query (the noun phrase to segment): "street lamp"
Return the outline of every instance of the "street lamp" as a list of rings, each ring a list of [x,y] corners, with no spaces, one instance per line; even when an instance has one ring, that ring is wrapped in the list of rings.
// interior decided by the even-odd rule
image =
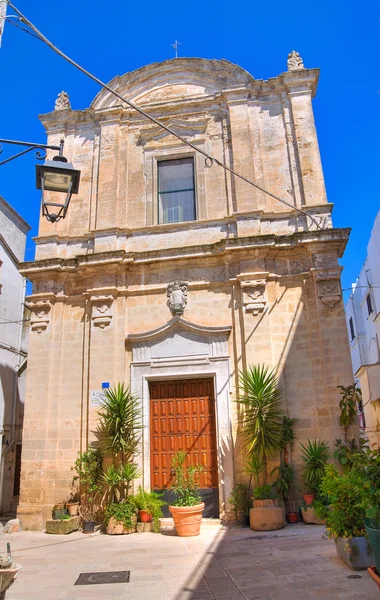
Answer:
[[[60,153],[51,160],[45,160],[44,165],[36,165],[36,188],[42,190],[42,214],[49,222],[55,222],[61,219],[65,218],[72,194],[78,194],[80,175],[80,171],[75,169],[67,160],[63,155],[64,140],[60,140],[60,146],[55,146],[0,139],[0,154],[2,151],[2,144],[8,144],[25,146],[28,147],[19,153],[0,162],[0,166],[33,150],[36,150],[36,158],[43,161],[46,157],[46,149],[58,150]],[[45,192],[58,192],[66,195],[65,199],[63,203],[56,200],[54,195],[47,200]],[[51,212],[52,207],[56,209],[56,212]]]

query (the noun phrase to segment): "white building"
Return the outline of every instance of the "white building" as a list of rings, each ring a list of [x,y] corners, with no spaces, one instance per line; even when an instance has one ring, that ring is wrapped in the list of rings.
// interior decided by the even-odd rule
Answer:
[[[18,501],[20,474],[22,429],[24,400],[26,357],[26,342],[24,314],[25,279],[19,272],[19,264],[24,258],[26,237],[30,227],[20,215],[0,196],[0,438],[1,442],[0,447],[1,456],[0,465],[0,514],[15,513]]]
[[[371,442],[380,442],[380,436],[380,211],[376,218],[367,249],[367,257],[357,281],[353,286],[353,290],[346,305],[346,316],[354,378],[359,381],[363,396],[363,401],[366,424],[366,431]]]

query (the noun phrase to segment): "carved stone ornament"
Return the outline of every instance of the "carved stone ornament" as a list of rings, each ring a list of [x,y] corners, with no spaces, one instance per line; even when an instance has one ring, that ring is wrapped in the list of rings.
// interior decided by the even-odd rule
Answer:
[[[99,327],[102,329],[109,326],[112,320],[111,307],[114,300],[114,296],[110,295],[101,295],[97,296],[91,296],[90,301],[92,305],[92,320],[94,327]]]
[[[340,277],[341,267],[336,269],[332,269],[317,271],[315,272],[315,276],[318,296],[323,304],[325,304],[331,308],[341,300],[341,290]]]
[[[71,106],[68,94],[64,91],[63,91],[59,93],[55,102],[55,105],[54,110],[71,110]]]
[[[266,286],[268,273],[257,273],[255,274],[243,274],[238,277],[242,292],[242,302],[246,313],[251,313],[255,316],[264,312],[267,306],[266,291]]]
[[[182,281],[174,281],[167,285],[167,304],[171,311],[173,315],[182,315],[185,309],[187,302],[188,282]]]
[[[301,58],[299,53],[293,50],[288,55],[287,65],[289,71],[301,69],[305,69],[303,62],[302,58]]]
[[[50,321],[50,314],[52,303],[48,300],[42,300],[34,302],[28,302],[27,307],[31,310],[30,325],[32,331],[37,331],[37,333],[40,333],[46,329]]]

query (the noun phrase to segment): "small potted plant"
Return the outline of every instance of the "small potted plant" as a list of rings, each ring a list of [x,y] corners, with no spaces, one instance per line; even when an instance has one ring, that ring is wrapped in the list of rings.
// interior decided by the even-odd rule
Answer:
[[[321,505],[316,507],[317,514],[326,520],[326,533],[328,537],[334,540],[338,556],[349,566],[355,570],[365,569],[373,564],[373,556],[368,542],[364,525],[365,511],[363,504],[363,481],[359,472],[354,469],[345,474],[339,474],[334,465],[327,465],[325,475],[322,480],[320,488],[323,495],[329,503],[328,507]]]
[[[204,471],[204,467],[200,466],[186,466],[187,453],[183,451],[179,451],[172,457],[172,467],[174,478],[171,486],[175,496],[175,501],[169,507],[178,536],[183,537],[190,537],[199,535],[204,506],[199,491],[199,476]]]
[[[324,476],[327,463],[330,457],[330,453],[328,445],[324,441],[318,440],[308,440],[307,445],[301,444],[302,477],[304,481],[306,491],[303,496],[305,504],[301,509],[303,520],[308,523],[321,524],[325,523],[316,514],[312,504],[319,494],[319,487]]]
[[[293,467],[289,463],[282,462],[279,467],[278,472],[278,478],[276,482],[276,488],[278,493],[284,502],[286,513],[286,518],[289,523],[296,523],[298,519],[298,515],[295,509],[293,501],[294,473]]]
[[[79,509],[79,514],[84,522],[84,533],[90,533],[94,531],[96,518],[100,510],[100,502],[102,491],[101,477],[102,471],[102,455],[99,449],[95,449],[90,446],[87,451],[79,454],[74,467],[77,474],[74,478],[74,481],[78,480],[81,492],[81,505]]]
[[[246,484],[238,483],[233,489],[227,501],[232,505],[235,515],[236,521],[244,527],[249,527],[250,494],[248,485]]]
[[[156,533],[160,531],[160,520],[163,516],[162,507],[168,503],[162,500],[162,495],[154,491],[148,492],[144,490],[140,485],[137,493],[133,498],[135,504],[138,510],[139,518],[140,522],[145,523],[153,522],[153,531]]]
[[[79,490],[77,489],[72,489],[70,493],[70,495],[66,503],[66,507],[70,516],[73,517],[78,515],[79,503],[80,505],[79,498]]]
[[[135,533],[136,531],[137,515],[137,509],[132,497],[128,497],[123,501],[119,503],[113,502],[106,507],[104,515],[104,523],[106,526],[107,535],[115,535]]]
[[[95,529],[96,519],[98,514],[100,510],[100,505],[96,501],[91,499],[87,499],[82,502],[79,508],[79,514],[83,521],[83,533],[87,534],[94,533]]]

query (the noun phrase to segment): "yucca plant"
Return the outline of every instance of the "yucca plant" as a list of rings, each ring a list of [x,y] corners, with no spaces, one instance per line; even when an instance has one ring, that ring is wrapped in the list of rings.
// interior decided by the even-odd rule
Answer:
[[[280,451],[282,446],[283,432],[283,417],[281,391],[279,387],[279,380],[275,369],[271,370],[263,365],[256,365],[248,368],[240,373],[240,391],[238,402],[244,407],[240,420],[241,430],[246,451],[249,455],[255,456],[264,463],[262,484],[267,484],[267,459]]]
[[[130,463],[121,464],[119,470],[120,481],[123,483],[125,490],[125,495],[128,496],[131,486],[132,481],[141,477],[141,472],[138,465],[133,462],[128,462]]]
[[[319,493],[319,487],[325,474],[326,466],[330,456],[330,451],[328,446],[324,441],[318,440],[309,440],[306,446],[300,443],[301,449],[301,459],[303,466],[303,472],[302,477],[308,492],[315,493]]]
[[[121,480],[121,476],[119,470],[112,464],[103,472],[102,477],[102,482],[106,484],[108,488],[109,492],[109,502],[120,502],[121,497],[120,488]]]
[[[141,437],[140,433],[143,427],[142,420],[142,410],[140,401],[136,396],[131,393],[129,388],[125,387],[123,383],[119,383],[114,388],[106,389],[98,412],[100,420],[98,431],[101,446],[104,452],[112,452],[113,455],[120,458],[122,463],[130,461],[138,452],[138,447]]]

